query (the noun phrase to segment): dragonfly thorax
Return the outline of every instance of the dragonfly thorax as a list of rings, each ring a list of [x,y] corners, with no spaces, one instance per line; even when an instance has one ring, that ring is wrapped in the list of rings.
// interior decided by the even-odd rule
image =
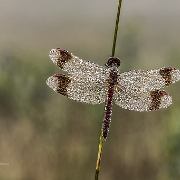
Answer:
[[[114,66],[119,67],[121,62],[120,63],[120,59],[116,57],[111,57],[109,58],[108,59],[108,60],[106,64],[104,64],[108,67],[110,67]]]

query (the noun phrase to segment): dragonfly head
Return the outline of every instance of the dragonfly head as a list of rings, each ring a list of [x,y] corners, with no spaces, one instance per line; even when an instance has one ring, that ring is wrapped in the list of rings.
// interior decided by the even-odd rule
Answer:
[[[108,67],[112,67],[113,66],[119,67],[121,62],[120,63],[120,59],[116,57],[109,57],[108,60],[105,65]]]

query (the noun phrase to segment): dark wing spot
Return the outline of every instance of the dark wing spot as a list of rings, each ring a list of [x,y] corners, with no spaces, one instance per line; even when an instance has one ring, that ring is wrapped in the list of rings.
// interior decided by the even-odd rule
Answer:
[[[61,94],[68,97],[67,90],[68,86],[71,81],[71,80],[68,76],[60,74],[56,74],[52,76],[57,77],[58,81],[58,86],[56,91]]]
[[[151,99],[151,103],[149,109],[150,110],[158,110],[160,107],[162,100],[161,100],[164,95],[168,95],[167,94],[165,91],[155,90],[156,91],[151,91],[150,93]]]
[[[168,68],[164,68],[160,69],[159,74],[160,72],[160,74],[163,78],[165,81],[165,85],[167,86],[171,84],[172,84],[172,75],[171,74],[172,70],[175,70],[175,68],[170,68],[172,67]]]
[[[60,55],[58,59],[57,64],[62,70],[66,62],[67,63],[70,59],[71,61],[72,56],[71,53],[70,53],[67,51],[60,48],[57,48],[57,49],[60,53]]]

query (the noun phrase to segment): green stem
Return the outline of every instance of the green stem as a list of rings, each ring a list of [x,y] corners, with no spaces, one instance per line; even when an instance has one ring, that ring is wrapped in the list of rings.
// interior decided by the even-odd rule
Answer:
[[[114,57],[115,53],[116,44],[118,29],[119,22],[120,12],[121,8],[122,0],[119,0],[119,2],[117,14],[115,28],[114,32],[114,36],[112,50],[112,55],[110,56]]]
[[[100,168],[101,158],[103,146],[103,140],[102,131],[101,129],[100,140],[99,144],[98,155],[96,164],[95,179],[96,180],[98,180],[98,177]]]

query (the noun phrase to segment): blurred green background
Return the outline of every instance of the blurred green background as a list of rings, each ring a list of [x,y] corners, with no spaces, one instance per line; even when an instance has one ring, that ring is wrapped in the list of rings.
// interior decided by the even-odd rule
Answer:
[[[103,115],[104,105],[92,105],[75,102],[52,91],[45,82],[48,77],[55,73],[63,73],[51,61],[48,56],[49,50],[56,47],[61,47],[84,59],[104,65],[111,52],[115,20],[118,0],[93,0],[89,1],[83,0],[38,0],[34,1],[22,0],[0,0],[0,120],[0,180],[87,180],[94,179],[95,166],[97,155],[100,129]],[[104,146],[99,180],[180,180],[180,98],[179,93],[180,82],[165,89],[173,96],[173,103],[169,108],[153,112],[145,112],[141,113],[126,110],[114,105],[111,127],[108,139]],[[121,59],[121,72],[127,71],[131,69],[151,69],[164,66],[180,68],[180,24],[179,20],[180,14],[180,1],[174,0],[153,0],[149,1],[139,0],[123,0],[121,13],[116,55]]]

